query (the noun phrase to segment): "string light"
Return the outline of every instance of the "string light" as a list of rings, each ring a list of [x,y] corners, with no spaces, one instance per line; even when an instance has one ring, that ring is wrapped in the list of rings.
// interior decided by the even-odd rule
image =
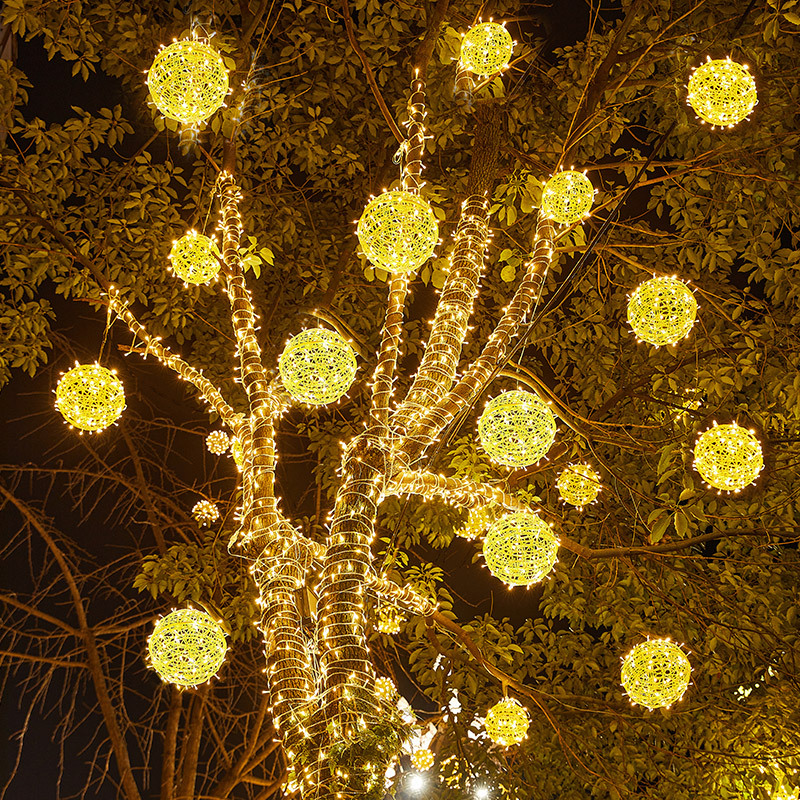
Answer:
[[[484,535],[489,527],[496,518],[497,514],[496,509],[489,505],[480,505],[470,509],[467,521],[464,525],[455,530],[455,534],[460,537],[470,540],[475,539]]]
[[[462,41],[460,56],[461,64],[473,73],[481,77],[486,77],[503,70],[508,66],[513,51],[514,43],[511,36],[502,24],[490,22],[476,24],[467,32]]]
[[[628,321],[639,340],[658,346],[675,344],[689,334],[695,322],[697,307],[697,303],[693,293],[684,282],[673,277],[655,277],[641,284],[631,295],[627,310]]]
[[[670,706],[682,697],[688,687],[691,675],[691,664],[682,649],[668,639],[651,639],[637,645],[624,657],[621,673],[622,684],[632,702],[652,709]]]
[[[238,437],[233,437],[231,440],[231,454],[236,465],[240,472],[243,470],[244,464],[244,450],[242,440]]]
[[[419,748],[412,753],[410,760],[413,768],[421,772],[429,770],[435,762],[435,758],[433,752],[427,748]]]
[[[202,526],[208,525],[218,520],[220,516],[218,508],[213,502],[206,500],[201,500],[195,504],[192,510],[192,514],[196,521]]]
[[[397,695],[397,691],[394,683],[389,677],[380,677],[375,680],[375,696],[380,700],[384,702],[392,702]]]
[[[694,449],[694,465],[703,479],[711,486],[719,490],[737,492],[754,482],[760,473],[764,465],[761,445],[753,431],[745,429],[734,422],[729,424],[714,425],[699,436]]]
[[[687,102],[702,120],[714,126],[731,127],[748,117],[758,101],[755,82],[747,66],[733,61],[729,58],[713,60],[709,56],[706,62],[694,70],[689,80]]]
[[[478,427],[479,438],[483,448],[494,461],[510,467],[523,467],[536,463],[546,454],[555,440],[556,422],[550,407],[535,394],[521,390],[511,390],[503,393],[489,401],[479,420]]]
[[[493,575],[510,586],[527,586],[540,581],[550,573],[556,563],[559,544],[550,526],[535,514],[528,512],[514,512],[499,519],[488,530],[483,545],[483,554],[488,567]]]
[[[177,277],[189,284],[198,285],[207,283],[217,276],[221,268],[215,243],[209,238],[190,229],[184,236],[174,242],[168,257],[171,263],[171,267]]]
[[[398,634],[401,630],[402,622],[404,621],[403,616],[398,610],[391,606],[384,606],[379,609],[378,616],[377,628],[379,632],[390,635]]]
[[[567,503],[580,508],[595,501],[601,489],[601,485],[599,477],[589,464],[582,464],[570,464],[561,472],[557,479],[556,485],[560,493],[560,499]]]
[[[515,698],[505,697],[488,710],[484,723],[487,736],[495,743],[505,747],[518,744],[526,738],[529,725],[529,718],[526,710]]]
[[[207,449],[214,455],[222,455],[227,452],[231,444],[231,439],[225,431],[219,430],[214,430],[205,439]]]
[[[560,224],[571,225],[589,216],[594,198],[594,189],[590,180],[584,173],[573,170],[565,170],[557,173],[550,178],[544,186],[541,203],[541,210],[544,216]]]
[[[76,362],[76,366],[63,374],[57,385],[56,392],[56,408],[70,425],[83,431],[98,432],[113,424],[121,415],[125,407],[125,396],[122,382],[116,377],[116,373],[96,363],[82,365]]]

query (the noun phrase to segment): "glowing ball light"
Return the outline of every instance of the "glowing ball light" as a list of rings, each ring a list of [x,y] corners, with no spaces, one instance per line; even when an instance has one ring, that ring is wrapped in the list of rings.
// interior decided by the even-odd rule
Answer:
[[[737,492],[755,481],[764,466],[761,444],[753,432],[739,426],[735,422],[730,424],[715,425],[701,434],[695,446],[694,455],[694,465],[704,480],[711,486],[720,490]]]
[[[375,696],[380,700],[387,702],[389,702],[393,700],[396,694],[396,689],[395,685],[391,679],[387,677],[378,677],[375,681]]]
[[[580,221],[589,215],[594,197],[594,189],[591,182],[586,175],[577,171],[569,170],[559,172],[549,179],[543,189],[541,204],[541,211],[545,217],[558,223],[568,225]]]
[[[279,358],[279,370],[285,387],[296,400],[314,405],[326,404],[340,399],[352,385],[357,369],[355,354],[350,344],[336,332],[318,328],[304,331],[290,339]]]
[[[184,687],[194,686],[206,682],[217,673],[225,658],[227,645],[223,630],[207,613],[191,608],[175,610],[158,621],[148,641],[148,649],[151,663],[163,680]]]
[[[233,437],[231,441],[231,454],[238,469],[240,472],[242,470],[244,462],[244,449],[242,441],[237,437]]]
[[[357,225],[357,235],[364,254],[373,265],[390,272],[401,273],[411,272],[424,264],[433,253],[438,240],[438,224],[430,205],[418,195],[403,191],[387,191],[372,199],[366,207]]]
[[[488,567],[493,575],[510,586],[527,586],[540,581],[551,572],[557,559],[558,541],[549,525],[532,512],[515,512],[505,516],[493,524],[487,533],[483,545],[483,554]]]
[[[622,684],[632,702],[651,709],[668,707],[681,698],[689,684],[691,673],[690,662],[680,647],[667,639],[652,639],[636,645],[624,658],[621,673]]]
[[[467,521],[462,527],[455,530],[455,534],[460,537],[471,540],[483,535],[495,518],[495,511],[490,505],[483,505],[474,507],[470,509]]]
[[[601,486],[599,478],[589,464],[571,464],[564,469],[557,478],[556,485],[564,502],[580,508],[594,501],[600,492]]]
[[[377,626],[378,631],[385,634],[396,634],[400,632],[403,619],[402,615],[395,609],[391,607],[384,607],[379,610]]]
[[[433,765],[435,760],[434,755],[430,749],[426,748],[421,748],[414,751],[411,756],[411,766],[418,771],[425,771],[430,769]]]
[[[206,438],[205,442],[208,450],[213,454],[218,455],[224,454],[228,449],[230,447],[231,441],[227,433],[221,430],[217,430],[211,432]]]
[[[461,64],[471,72],[483,78],[505,69],[510,61],[514,45],[511,36],[503,25],[491,22],[474,25],[464,37],[462,41],[460,57]]]
[[[217,506],[213,502],[206,500],[201,500],[192,508],[192,514],[196,521],[202,526],[208,525],[218,520],[220,515]]]
[[[189,39],[176,42],[160,50],[148,72],[146,82],[155,105],[165,116],[187,124],[202,122],[211,117],[223,104],[229,89],[228,74],[220,54],[208,44],[197,40]]]
[[[171,266],[177,277],[189,284],[199,285],[207,283],[218,275],[221,267],[216,246],[211,239],[191,229],[182,237],[174,242],[168,257],[171,262]]]
[[[69,424],[83,431],[96,432],[103,430],[116,421],[125,409],[125,397],[123,385],[114,372],[95,363],[81,365],[76,363],[75,367],[67,371],[59,380],[56,390],[56,408]]]
[[[529,722],[527,711],[515,698],[504,698],[488,710],[484,723],[487,736],[494,742],[504,747],[518,744],[526,738]]]
[[[728,58],[715,60],[708,59],[706,63],[695,69],[689,80],[687,101],[699,117],[713,126],[731,127],[747,117],[758,102],[755,82],[747,67]]]
[[[535,463],[543,457],[554,442],[556,430],[555,418],[548,405],[533,393],[521,390],[512,390],[501,394],[491,400],[483,411],[478,424],[479,439],[485,451],[495,461],[508,467],[524,467]]]
[[[631,295],[627,310],[628,321],[639,340],[658,346],[675,344],[687,335],[694,325],[697,309],[697,303],[693,293],[684,282],[674,277],[656,277],[641,284]]]

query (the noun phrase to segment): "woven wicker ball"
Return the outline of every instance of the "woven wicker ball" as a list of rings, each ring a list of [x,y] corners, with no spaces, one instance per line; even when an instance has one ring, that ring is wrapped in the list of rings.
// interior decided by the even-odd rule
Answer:
[[[483,554],[489,570],[495,577],[511,586],[527,586],[540,581],[550,573],[556,561],[559,544],[550,526],[535,514],[530,512],[515,512],[506,515],[494,523],[487,532],[483,545]]]
[[[213,502],[206,500],[201,500],[195,504],[192,510],[192,514],[196,521],[202,526],[208,525],[219,519],[220,515],[217,506]]]
[[[391,702],[396,697],[397,691],[394,683],[389,677],[378,677],[375,681],[375,696],[380,700],[386,702]]]
[[[460,537],[470,540],[475,539],[484,535],[489,527],[496,518],[496,512],[495,508],[489,505],[482,505],[471,508],[466,522],[462,527],[455,529],[455,534]]]
[[[231,442],[231,454],[239,471],[243,470],[244,460],[244,449],[242,441],[237,437],[232,437]]]
[[[487,736],[494,742],[504,747],[518,744],[526,738],[529,722],[528,714],[525,708],[514,698],[504,698],[489,709],[485,719],[485,728]]]
[[[220,626],[205,612],[188,608],[174,611],[158,621],[148,641],[148,647],[151,663],[163,680],[184,687],[195,686],[208,680],[217,673],[225,658],[227,650],[226,638]]]
[[[430,205],[418,195],[403,191],[387,191],[372,199],[367,205],[357,225],[357,235],[364,254],[373,265],[390,272],[401,273],[411,272],[424,264],[433,253],[438,240],[438,224]]]
[[[503,25],[491,22],[476,24],[467,32],[462,41],[460,57],[461,64],[467,69],[478,76],[485,77],[498,72],[506,68],[510,61],[514,44],[511,36]]]
[[[149,70],[146,81],[155,106],[166,116],[186,124],[196,123],[207,120],[222,106],[229,89],[228,73],[218,52],[208,44],[197,40],[188,39],[175,42],[159,51]]]
[[[713,126],[731,127],[747,117],[758,102],[755,81],[746,66],[727,59],[710,60],[695,69],[689,80],[687,101],[699,117]]]
[[[205,442],[208,450],[215,455],[221,455],[228,451],[231,444],[230,438],[226,432],[221,430],[217,430],[211,432],[206,438]]]
[[[570,464],[561,472],[557,479],[556,485],[560,493],[561,500],[569,504],[581,508],[586,505],[593,502],[597,497],[601,489],[600,478],[588,464]]]
[[[199,285],[207,283],[218,275],[221,265],[216,254],[216,246],[211,239],[191,229],[182,237],[174,242],[168,257],[171,262],[171,266],[177,277],[189,284]]]
[[[403,619],[402,615],[396,608],[389,606],[383,606],[378,613],[377,629],[382,633],[392,635],[400,632]]]
[[[628,322],[639,340],[658,346],[675,344],[691,332],[696,317],[697,303],[693,293],[684,282],[674,277],[656,277],[645,282],[638,286],[631,296],[628,304],[627,313]]]
[[[737,492],[754,482],[764,466],[761,444],[752,431],[739,426],[735,422],[730,424],[715,425],[700,435],[694,448],[694,465],[703,479],[711,486],[720,490]]]
[[[581,172],[570,170],[556,173],[546,183],[543,190],[541,204],[541,211],[545,217],[558,223],[568,225],[580,221],[589,215],[594,200],[594,189],[588,177]]]
[[[555,439],[556,423],[550,407],[535,394],[521,390],[511,390],[503,393],[492,399],[486,406],[479,420],[478,431],[481,444],[488,455],[496,462],[511,467],[523,467],[536,463],[547,453]]]
[[[336,332],[320,328],[304,330],[289,340],[279,359],[279,370],[285,387],[296,400],[313,405],[327,404],[340,399],[349,389],[354,379],[357,369],[355,352],[349,343]]]
[[[435,759],[434,755],[430,749],[426,748],[419,748],[413,752],[410,759],[412,768],[413,768],[419,771],[427,771],[433,766]]]
[[[125,397],[123,385],[114,372],[97,364],[77,365],[63,374],[56,388],[56,408],[69,424],[84,431],[97,432],[105,429],[119,418],[125,408]]]
[[[670,706],[682,697],[690,681],[691,667],[689,660],[679,646],[667,639],[652,639],[636,645],[624,658],[621,673],[622,684],[632,702],[652,709]]]

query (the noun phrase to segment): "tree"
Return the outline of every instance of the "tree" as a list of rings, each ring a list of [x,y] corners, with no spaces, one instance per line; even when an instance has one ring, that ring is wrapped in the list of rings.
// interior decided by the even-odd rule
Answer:
[[[242,479],[211,538],[186,529],[186,513],[157,487],[178,487],[167,458],[148,457],[145,471],[125,425],[83,445],[98,455],[121,435],[130,454],[113,472],[144,506],[156,545],[132,583],[165,605],[192,599],[224,618],[234,638],[251,641],[254,621],[265,635],[270,714],[304,797],[382,796],[385,773],[412,732],[400,709],[375,694],[375,675],[406,672],[420,690],[420,717],[434,724],[440,792],[461,794],[487,785],[512,796],[789,797],[798,758],[796,483],[799,373],[794,303],[797,295],[796,16],[789,3],[623,2],[621,8],[592,7],[585,37],[554,51],[543,34],[548,22],[511,3],[494,4],[520,39],[510,71],[479,82],[455,67],[461,36],[481,11],[475,3],[311,5],[289,0],[279,5],[97,3],[93,8],[7,1],[3,18],[16,35],[37,41],[84,78],[99,69],[128,91],[130,106],[81,111],[61,125],[24,117],[26,77],[4,61],[8,125],[2,172],[6,275],[3,294],[4,378],[16,367],[35,374],[52,348],[52,292],[126,323],[135,341],[114,340],[123,351],[154,356],[183,378],[242,446]],[[162,769],[161,798],[270,796],[284,762],[269,762],[272,733],[253,696],[252,657],[218,685],[190,695],[182,775]],[[470,616],[469,601],[492,590],[484,579],[460,600],[445,551],[472,508],[496,516],[536,509],[558,532],[560,559],[551,579],[500,614]],[[211,38],[232,71],[229,106],[198,132],[164,120],[148,102],[142,78],[161,40],[190,33]],[[404,185],[433,203],[445,236],[437,254],[413,277],[376,270],[358,252],[352,226],[370,193],[400,178],[393,161],[399,143]],[[342,403],[311,412],[292,401],[274,370],[286,338],[315,318],[350,337],[361,357],[360,378]],[[562,427],[546,461],[512,472],[493,466],[473,440],[481,400],[520,385],[552,404]],[[72,589],[70,562],[17,481],[3,495],[46,544],[68,589],[123,798],[136,800],[150,790],[132,762],[124,704],[99,680],[117,666],[92,655],[96,633],[77,599],[99,590],[87,581]],[[694,680],[683,703],[663,713],[631,708],[619,684],[619,657],[648,635],[671,635],[690,649]],[[637,343],[625,326],[626,293],[655,272],[689,278],[702,307],[689,339],[666,349]],[[761,100],[750,120],[731,130],[709,130],[683,102],[690,68],[728,54],[753,64]],[[707,489],[690,469],[695,436],[715,418],[755,429],[768,463],[757,484],[729,497]],[[219,213],[224,285],[186,288],[164,269],[168,243],[194,226],[209,234]],[[547,176],[573,164],[587,171],[598,193],[587,222],[557,227],[540,209]],[[32,615],[63,630],[66,621],[47,612],[44,582],[29,603],[9,594],[6,657],[49,669],[74,668],[21,634]],[[507,692],[529,708],[528,741],[507,750],[491,745],[474,721]],[[580,511],[557,504],[556,477],[569,463],[590,459],[605,485],[599,503]],[[400,647],[375,624],[400,607],[406,616]],[[194,783],[205,728],[209,769]],[[222,703],[245,707],[242,725],[223,712]],[[91,479],[92,467],[77,467],[73,487]],[[173,736],[166,734],[164,764],[174,764]],[[191,435],[176,429],[168,441],[180,449]],[[221,486],[195,486],[222,503]]]

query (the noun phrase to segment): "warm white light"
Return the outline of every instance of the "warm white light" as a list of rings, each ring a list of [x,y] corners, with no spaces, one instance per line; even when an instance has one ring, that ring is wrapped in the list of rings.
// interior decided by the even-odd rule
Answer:
[[[425,778],[422,774],[416,772],[409,775],[407,780],[407,784],[410,791],[418,793],[424,789],[427,782]]]

